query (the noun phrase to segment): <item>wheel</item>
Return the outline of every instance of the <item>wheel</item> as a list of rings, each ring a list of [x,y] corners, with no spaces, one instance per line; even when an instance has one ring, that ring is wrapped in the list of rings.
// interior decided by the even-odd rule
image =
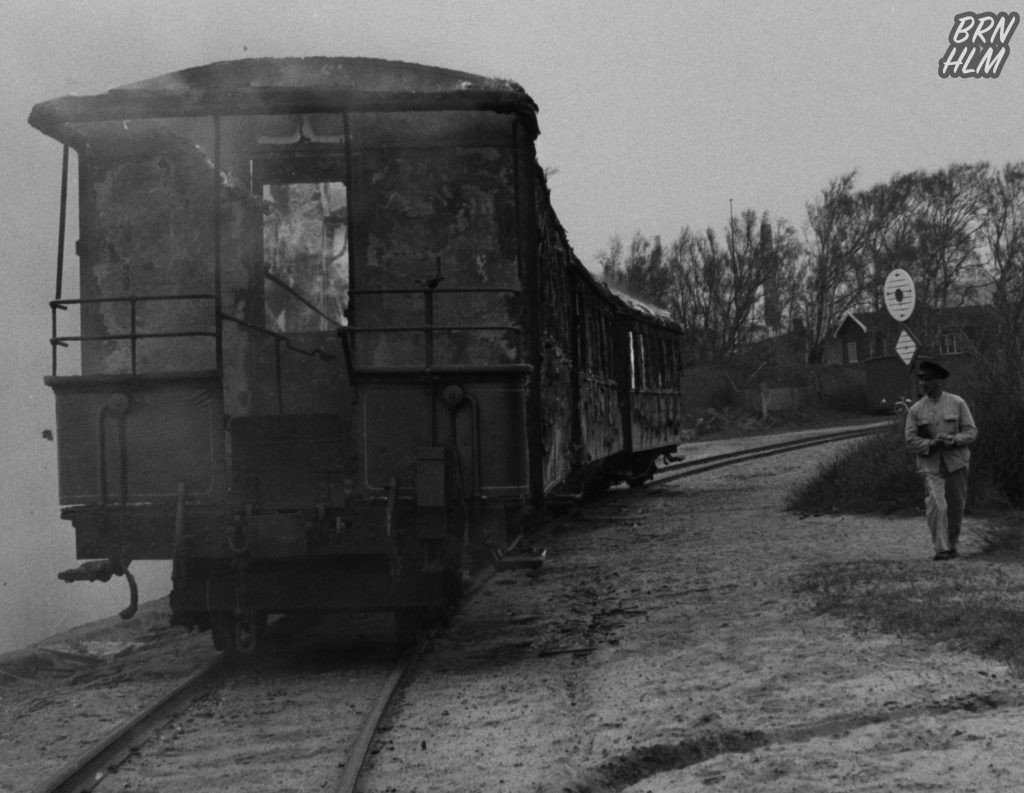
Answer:
[[[653,478],[656,468],[654,460],[649,460],[645,465],[637,466],[634,470],[634,475],[627,479],[628,486],[633,489],[640,488],[648,481]]]
[[[222,611],[209,613],[209,622],[215,649],[226,653],[249,654],[256,653],[262,643],[267,623],[267,615],[263,613],[251,613],[242,617],[231,612]]]

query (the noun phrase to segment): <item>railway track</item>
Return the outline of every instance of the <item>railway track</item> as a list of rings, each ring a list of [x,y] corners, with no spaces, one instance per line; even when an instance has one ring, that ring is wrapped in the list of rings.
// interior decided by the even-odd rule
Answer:
[[[181,684],[158,699],[132,719],[114,729],[44,782],[32,789],[32,793],[77,793],[94,789],[108,773],[110,768],[117,766],[158,729],[211,688],[226,669],[228,658],[221,654],[202,666]]]
[[[814,446],[867,436],[890,430],[893,425],[889,422],[880,422],[861,427],[804,436],[724,453],[675,462],[659,468],[652,481],[654,485],[757,459],[782,454]]]
[[[297,779],[303,788],[349,793],[353,791],[373,738],[394,694],[429,637],[402,654],[389,647],[335,652],[286,651],[273,659],[244,659],[236,661],[225,655],[218,656],[129,721],[117,727],[42,784],[32,789],[32,793],[78,793],[144,789],[293,790]],[[255,720],[261,725],[257,738],[234,745],[230,739],[242,723]]]

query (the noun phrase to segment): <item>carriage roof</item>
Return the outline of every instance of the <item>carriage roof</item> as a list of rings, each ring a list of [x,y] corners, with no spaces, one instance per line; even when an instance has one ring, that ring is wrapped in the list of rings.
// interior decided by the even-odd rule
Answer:
[[[171,117],[391,111],[482,110],[516,114],[535,137],[537,106],[519,85],[511,81],[430,66],[370,58],[313,57],[307,58],[262,58],[220,62],[179,71],[119,87],[102,94],[87,96],[66,96],[39,103],[32,110],[29,120],[37,129],[67,144],[80,142],[81,124],[90,122]]]

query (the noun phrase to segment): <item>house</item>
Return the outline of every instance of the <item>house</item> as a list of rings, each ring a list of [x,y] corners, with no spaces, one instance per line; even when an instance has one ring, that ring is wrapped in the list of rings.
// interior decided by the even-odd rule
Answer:
[[[833,334],[833,339],[826,352],[826,361],[861,373],[866,407],[873,410],[890,411],[900,399],[917,397],[916,381],[912,375],[914,361],[923,358],[937,361],[950,370],[954,379],[967,378],[973,362],[974,338],[993,321],[992,305],[964,305],[956,307],[933,309],[920,305],[906,323],[899,323],[884,310],[848,313],[842,318]],[[901,346],[910,359],[907,363],[897,352],[897,343],[904,332],[908,334]]]

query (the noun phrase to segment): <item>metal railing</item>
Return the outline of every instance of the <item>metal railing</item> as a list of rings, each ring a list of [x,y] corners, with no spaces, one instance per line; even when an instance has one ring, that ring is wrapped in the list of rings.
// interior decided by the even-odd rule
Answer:
[[[424,358],[423,367],[387,367],[404,373],[410,370],[428,373],[435,369],[436,342],[438,335],[465,332],[491,332],[512,333],[521,339],[524,332],[521,326],[490,324],[438,324],[435,320],[435,297],[443,295],[506,295],[517,297],[522,294],[520,290],[506,287],[459,287],[439,289],[434,281],[428,281],[421,287],[389,289],[365,289],[351,290],[349,294],[355,299],[361,296],[418,295],[423,297],[423,322],[418,324],[368,326],[347,326],[343,332],[350,335],[357,341],[359,335],[379,333],[383,334],[420,333],[424,336],[423,354]],[[515,361],[521,361],[520,341],[515,345]],[[366,367],[353,366],[356,372],[365,371]],[[493,367],[483,366],[478,368],[503,368],[500,364]]]
[[[57,347],[69,347],[71,342],[110,341],[128,340],[130,344],[130,374],[138,375],[138,341],[147,339],[170,338],[206,337],[213,339],[218,350],[221,342],[216,308],[217,300],[215,295],[204,293],[195,294],[131,296],[75,299],[58,299],[50,302],[51,320],[52,375],[57,376]],[[182,330],[162,332],[138,332],[138,303],[165,301],[192,301],[209,300],[213,302],[214,308],[210,314],[212,330]],[[128,332],[79,335],[59,335],[58,330],[58,311],[66,310],[71,306],[96,305],[106,303],[125,303],[129,305]]]

